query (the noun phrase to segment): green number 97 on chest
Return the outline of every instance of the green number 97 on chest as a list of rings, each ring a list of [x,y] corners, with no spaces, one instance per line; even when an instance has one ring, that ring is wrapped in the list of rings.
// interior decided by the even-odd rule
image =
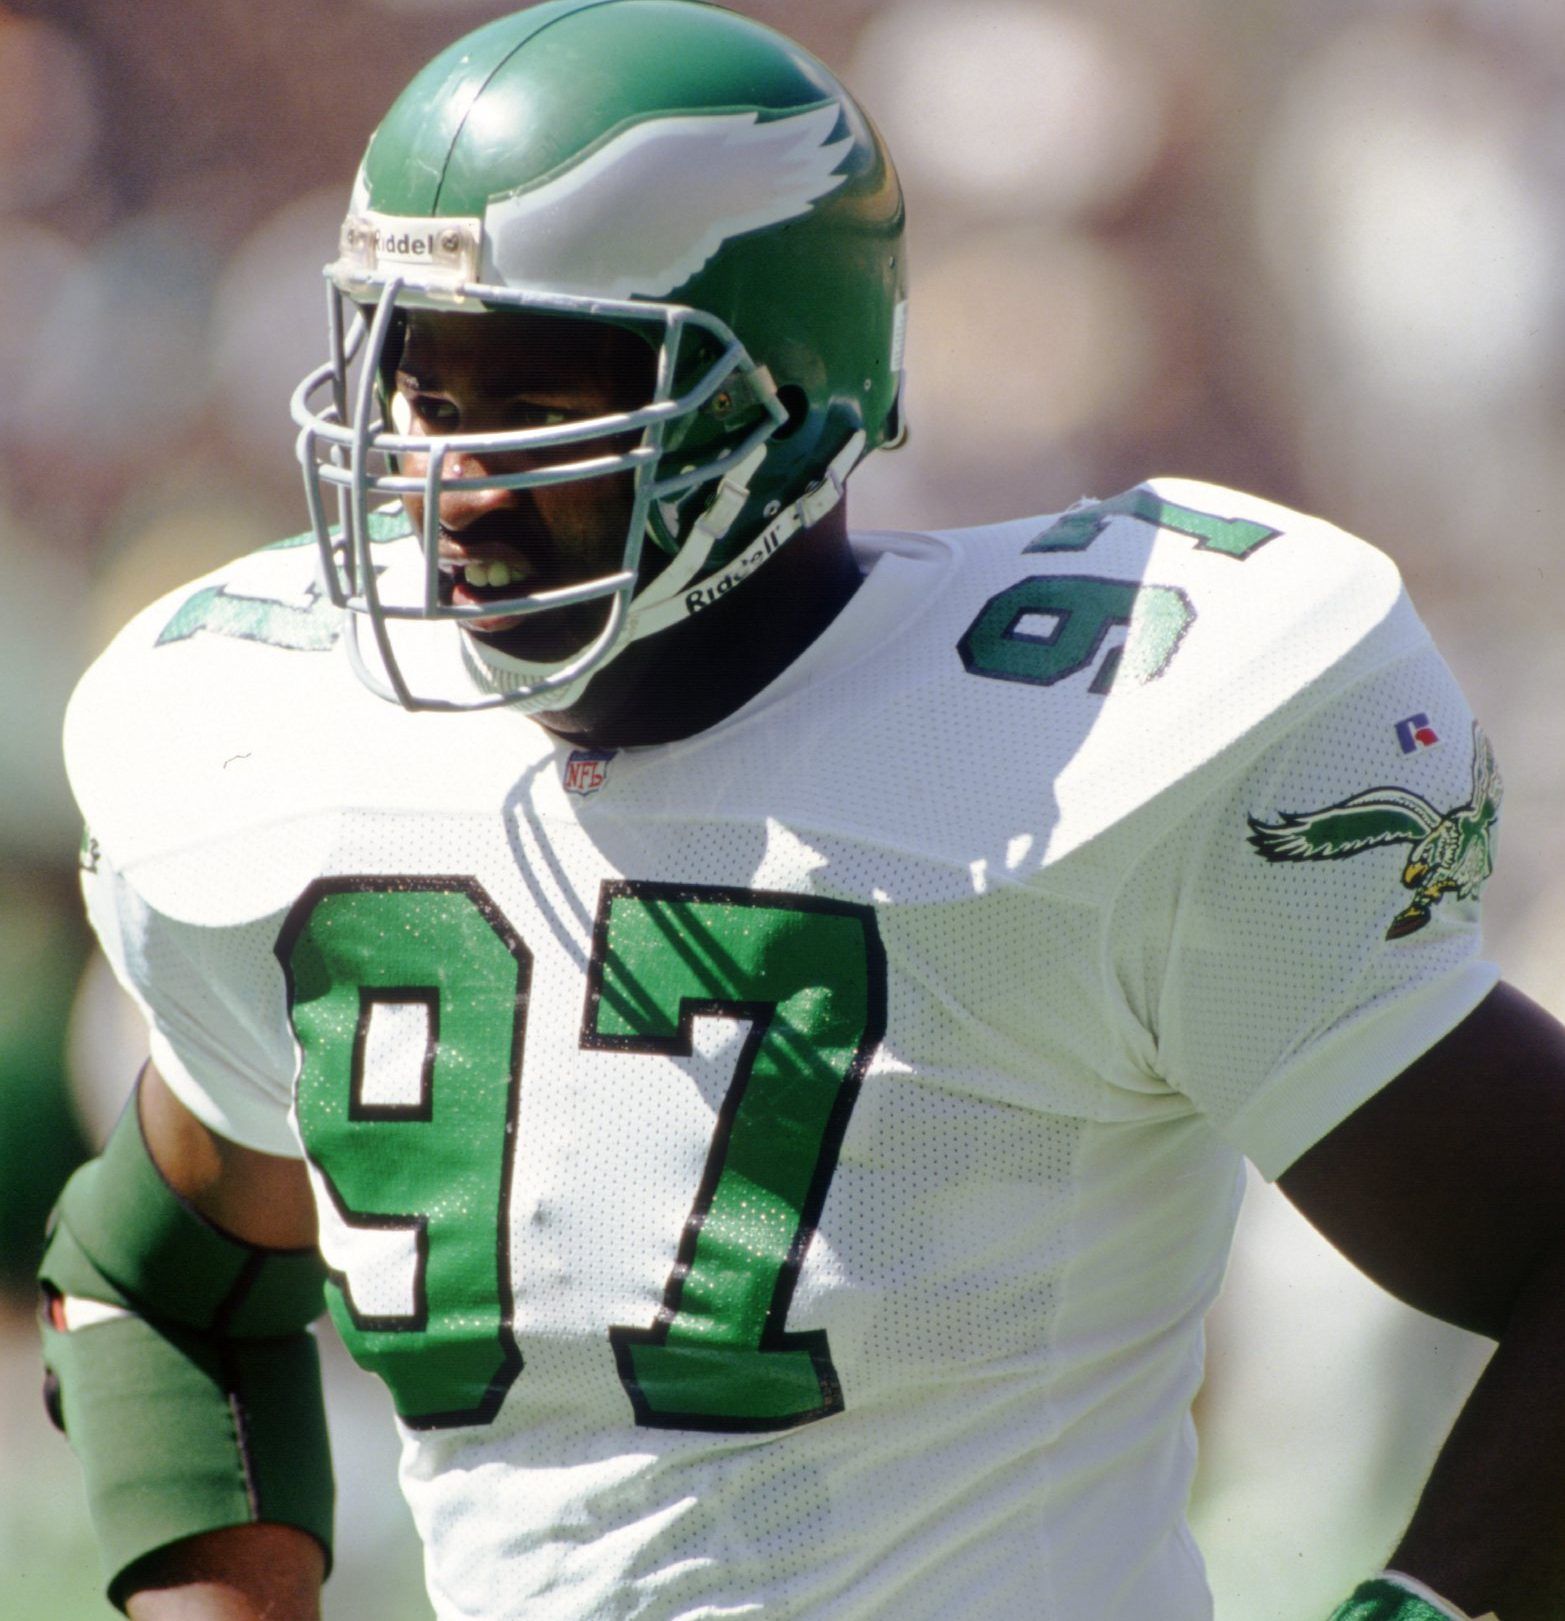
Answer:
[[[515,1337],[509,1202],[518,1153],[517,1128],[531,958],[520,937],[472,879],[375,879],[320,882],[302,897],[278,939],[302,1061],[297,1090],[298,1123],[324,1202],[328,1252],[347,1257],[328,1294],[336,1323],[354,1357],[385,1380],[402,1420],[414,1429],[489,1423],[524,1366]],[[705,1162],[651,1323],[600,1326],[638,1425],[735,1431],[788,1429],[843,1410],[843,1393],[824,1330],[788,1331],[794,1287],[825,1202],[862,1076],[885,1028],[885,962],[873,909],[832,899],[736,889],[611,881],[602,887],[586,980],[581,1049],[678,1061],[691,1055],[693,1020],[703,1016],[745,1021],[749,1027],[713,1122]],[[637,1083],[634,1059],[621,1070],[626,1086]]]

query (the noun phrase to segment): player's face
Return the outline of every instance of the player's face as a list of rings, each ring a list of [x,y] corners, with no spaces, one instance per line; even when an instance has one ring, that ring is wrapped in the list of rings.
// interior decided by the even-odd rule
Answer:
[[[394,378],[394,414],[400,430],[417,435],[471,434],[547,426],[641,407],[652,397],[655,358],[649,345],[622,329],[510,311],[480,315],[411,311]],[[633,474],[626,473],[526,489],[446,490],[438,503],[442,601],[465,605],[569,586],[618,570],[633,508]],[[604,627],[609,604],[599,600],[537,614],[467,620],[466,626],[518,657],[549,662],[575,654]],[[634,447],[636,434],[534,451],[447,457],[445,476],[455,478],[530,470],[541,465],[592,459]],[[424,525],[424,498],[409,496],[404,503],[415,529]],[[428,458],[408,456],[402,470],[422,477]]]

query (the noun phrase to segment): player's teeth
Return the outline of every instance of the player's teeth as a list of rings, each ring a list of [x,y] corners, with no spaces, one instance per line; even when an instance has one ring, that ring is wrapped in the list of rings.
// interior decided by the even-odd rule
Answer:
[[[510,585],[518,576],[509,565],[503,562],[479,562],[466,563],[463,572],[468,584],[481,587],[504,587]]]

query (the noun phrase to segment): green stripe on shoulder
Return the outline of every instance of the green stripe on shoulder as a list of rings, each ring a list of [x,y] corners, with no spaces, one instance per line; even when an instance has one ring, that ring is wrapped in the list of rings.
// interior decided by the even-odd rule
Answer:
[[[336,646],[341,634],[341,613],[313,578],[291,596],[281,597],[234,588],[228,583],[200,587],[183,600],[155,638],[158,647],[183,642],[204,633],[299,652],[325,652]],[[372,512],[367,521],[372,545],[407,539],[412,530],[402,511]],[[251,557],[310,546],[316,541],[312,531],[264,546]]]

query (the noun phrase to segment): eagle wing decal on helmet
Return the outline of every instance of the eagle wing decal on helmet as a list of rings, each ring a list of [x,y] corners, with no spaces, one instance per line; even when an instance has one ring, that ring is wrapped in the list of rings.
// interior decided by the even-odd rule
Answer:
[[[485,277],[509,286],[530,286],[608,298],[663,297],[690,280],[729,239],[801,216],[848,179],[835,168],[854,143],[849,133],[833,141],[841,110],[833,100],[793,115],[761,121],[756,112],[654,118],[624,129],[580,162],[542,184],[490,204],[485,217]]]

